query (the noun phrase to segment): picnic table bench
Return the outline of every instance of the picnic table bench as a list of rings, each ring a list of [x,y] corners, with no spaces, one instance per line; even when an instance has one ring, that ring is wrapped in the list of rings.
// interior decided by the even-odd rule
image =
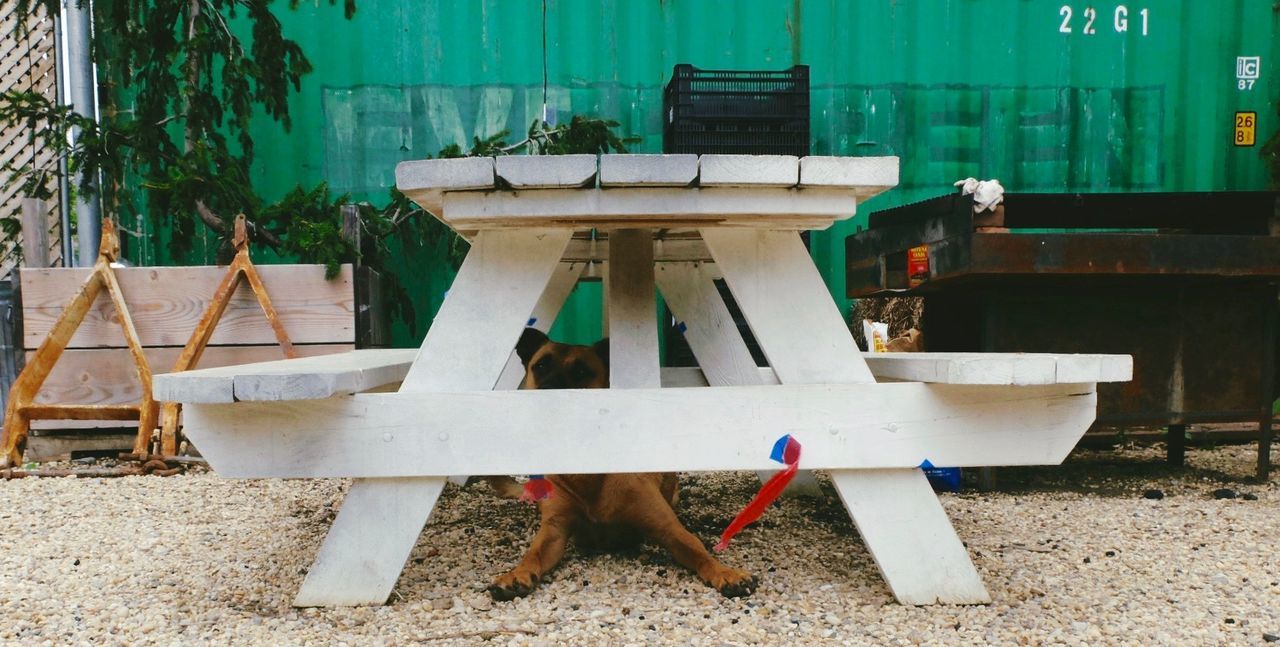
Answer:
[[[156,376],[156,397],[183,402],[186,432],[220,476],[235,478],[353,478],[346,499],[293,604],[300,606],[384,604],[448,479],[454,475],[776,469],[768,451],[782,434],[790,434],[803,444],[802,469],[826,469],[895,597],[904,604],[987,603],[989,594],[919,466],[926,462],[950,466],[1059,464],[1095,419],[1097,382],[1129,380],[1133,368],[1127,355],[977,354],[973,353],[864,355],[858,348],[797,234],[851,216],[862,200],[897,184],[897,158],[606,155],[406,161],[397,168],[397,187],[471,241],[472,246],[420,349],[366,351]],[[512,350],[525,326],[548,330],[572,288],[584,274],[603,276],[610,352],[610,389],[515,391],[522,369]],[[659,367],[655,289],[668,301],[699,364],[697,369]],[[771,365],[757,367],[715,286],[714,279],[725,279]]]

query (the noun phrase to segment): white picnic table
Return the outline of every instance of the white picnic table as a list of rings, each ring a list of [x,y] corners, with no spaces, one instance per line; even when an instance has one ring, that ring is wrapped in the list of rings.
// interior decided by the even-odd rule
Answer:
[[[471,248],[419,350],[374,350],[156,376],[157,398],[183,402],[185,431],[219,475],[232,478],[353,478],[351,488],[293,604],[299,606],[384,604],[450,475],[778,469],[768,456],[775,441],[788,432],[803,445],[800,468],[826,470],[894,595],[903,604],[984,603],[991,598],[920,467],[924,463],[961,467],[1060,463],[1095,419],[1095,383],[1131,379],[1130,356],[924,353],[863,355],[797,234],[853,216],[858,202],[898,184],[898,158],[693,155],[574,155],[426,160],[399,164],[397,187],[471,241]],[[547,331],[575,284],[585,276],[604,279],[611,389],[515,391],[523,371],[512,350],[526,325]],[[659,368],[655,287],[669,305],[700,366],[696,369]],[[756,366],[713,281],[725,279],[770,365]]]

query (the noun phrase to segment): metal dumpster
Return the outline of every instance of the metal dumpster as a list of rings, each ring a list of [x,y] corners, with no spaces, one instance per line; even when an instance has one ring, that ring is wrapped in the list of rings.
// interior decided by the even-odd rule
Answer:
[[[1276,192],[1220,192],[1214,193],[1070,194],[1009,194],[999,208],[975,215],[971,196],[950,195],[871,214],[868,229],[846,238],[848,296],[855,298],[898,295],[924,296],[923,333],[929,351],[1072,352],[1133,354],[1135,362],[1133,382],[1099,386],[1098,425],[1169,425],[1169,461],[1181,464],[1186,423],[1256,421],[1259,425],[1258,477],[1267,476],[1276,384],[1280,267],[1280,222]],[[927,249],[928,272],[908,277],[907,254],[912,248]]]

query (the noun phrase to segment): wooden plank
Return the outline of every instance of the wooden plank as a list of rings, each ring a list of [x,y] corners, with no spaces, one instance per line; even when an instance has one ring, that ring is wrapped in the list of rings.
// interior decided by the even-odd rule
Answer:
[[[581,187],[593,185],[598,168],[597,156],[590,154],[574,154],[570,155],[535,155],[501,156],[496,158],[495,169],[497,177],[514,189]]]
[[[696,261],[708,263],[713,261],[710,252],[703,241],[697,238],[670,237],[654,240],[654,262],[691,262]],[[577,238],[572,239],[564,254],[563,262],[607,261],[609,257],[607,237],[597,240],[592,240]]]
[[[699,185],[705,187],[721,186],[726,187],[759,186],[782,187],[795,187],[799,181],[799,166],[797,157],[786,155],[735,155],[707,154],[699,158]]]
[[[760,385],[764,383],[761,374],[727,307],[715,286],[713,278],[701,263],[661,263],[656,270],[657,284],[665,301],[678,321],[677,327],[683,329],[683,335],[705,376],[705,381],[712,386]]]
[[[143,346],[183,346],[202,315],[227,269],[220,267],[119,268],[115,271]],[[354,343],[354,295],[351,265],[344,265],[335,280],[325,281],[323,265],[276,265],[259,267],[259,272],[284,326],[294,344]],[[29,268],[21,273],[24,324],[23,343],[26,348],[37,348],[88,274],[90,268]],[[275,344],[275,336],[250,289],[243,285],[235,292],[211,340],[211,345]],[[124,347],[123,333],[108,298],[99,298],[69,343],[69,348]]]
[[[663,263],[657,269],[658,285],[700,367],[706,382],[713,386],[758,385],[766,383],[714,283],[715,276],[708,265],[689,263]],[[820,488],[811,471],[803,470],[796,475],[783,494],[814,496],[820,494]],[[762,482],[767,481],[775,470],[761,470],[756,473]],[[664,387],[668,378],[664,369],[663,380]],[[769,376],[774,377],[772,369],[766,369]]]
[[[719,226],[788,229],[824,229],[834,221],[850,218],[856,210],[856,194],[848,189],[793,189],[762,187],[749,189],[719,188],[656,188],[550,189],[534,191],[451,192],[444,195],[444,221],[452,227],[462,231],[501,227],[569,227],[579,230],[649,227],[663,228]]]
[[[424,390],[493,389],[530,315],[556,270],[571,234],[570,230],[506,230],[479,232],[426,337],[401,390]]]
[[[357,480],[349,487],[340,512],[325,539],[293,603],[294,607],[376,605],[384,604],[394,587],[411,548],[416,542],[445,484],[445,479],[397,479]]]
[[[131,451],[137,436],[136,424],[128,428],[127,433],[96,433],[45,435],[34,433],[28,437],[26,449],[24,453],[24,461],[39,462],[69,459],[72,452]],[[83,424],[77,428],[86,428]]]
[[[398,393],[385,395],[406,399],[430,398],[451,390],[477,391],[493,389],[531,312],[554,274],[571,232],[532,230],[478,234]],[[467,470],[457,470],[428,478],[399,479],[362,478],[356,479],[295,601],[295,605],[382,604],[387,599],[448,477],[478,473]],[[279,411],[296,406],[296,402],[265,405]],[[187,408],[188,422],[192,408],[238,405],[196,405]],[[347,401],[341,398],[311,402],[323,407],[323,403]],[[377,541],[378,548],[370,556],[369,541]],[[394,439],[396,434],[380,435],[384,443]],[[446,439],[450,432],[439,431]]]
[[[855,524],[868,546],[875,546],[872,555],[897,600],[902,604],[919,605],[936,604],[983,604],[991,601],[982,581],[926,479],[909,470],[834,470],[832,476],[836,488],[847,508],[860,511],[854,518]]]
[[[65,351],[35,396],[35,403],[116,404],[137,403],[141,397],[141,390],[128,349],[80,349]],[[275,346],[210,347],[202,357],[200,366],[217,367],[280,359],[280,349]],[[150,365],[155,371],[168,371],[178,357],[182,348],[169,347],[143,349]],[[39,421],[31,423],[33,429],[116,427],[114,423],[87,421]],[[308,345],[294,347],[303,356],[322,355],[352,350],[352,345]],[[35,351],[27,351],[28,359]]]
[[[561,390],[367,394],[307,402],[202,404],[185,407],[186,431],[220,475],[231,477],[385,477],[484,474],[745,470],[777,468],[768,453],[779,436],[790,433],[804,445],[802,469],[916,468],[924,460],[951,466],[1059,464],[1095,419],[1096,396],[1091,385],[1003,387],[894,383],[837,385]]]
[[[23,260],[26,267],[40,268],[49,266],[49,249],[47,216],[48,210],[44,200],[32,198],[24,198],[22,202],[21,220]]]
[[[442,194],[447,190],[489,189],[495,186],[494,159],[487,157],[404,161],[396,165],[396,188],[436,216],[441,214]]]
[[[705,229],[701,232],[770,364],[784,384],[848,383],[873,382],[873,377],[798,235],[793,232]],[[817,363],[813,358],[825,358]]]
[[[874,157],[854,157],[808,156],[799,159],[799,187],[880,187],[884,190],[896,186],[899,182],[899,158],[894,156]]]
[[[362,349],[333,354],[219,367],[156,375],[153,384],[157,400],[183,402],[213,402],[307,400],[365,391],[390,383],[403,380],[417,351],[413,349]]]
[[[659,154],[649,155],[627,154],[619,155],[609,154],[600,156],[600,183],[602,187],[655,186],[665,186],[682,187],[691,185],[698,177],[698,156],[690,154]]]
[[[987,385],[1022,385],[1066,383],[1122,382],[1132,380],[1132,356],[1123,355],[1017,353],[864,353],[863,357],[878,380],[920,381],[934,383]]]
[[[610,248],[608,310],[610,388],[660,387],[660,373],[654,274],[652,231],[645,229],[624,229],[612,232],[609,241]]]

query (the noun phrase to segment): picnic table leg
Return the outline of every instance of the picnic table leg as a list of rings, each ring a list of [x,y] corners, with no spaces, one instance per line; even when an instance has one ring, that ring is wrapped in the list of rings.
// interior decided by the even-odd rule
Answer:
[[[401,392],[493,390],[532,311],[548,285],[571,236],[571,230],[514,230],[479,232],[401,388]],[[294,602],[295,606],[338,606],[383,604],[389,596],[447,480],[441,476],[354,480],[339,512]]]
[[[445,478],[401,478],[397,479],[353,479],[339,513],[328,533],[293,603],[294,607],[377,605],[384,604],[390,595],[412,548],[416,543],[446,482]]]
[[[682,333],[710,386],[763,385],[757,366],[714,282],[718,272],[713,264],[686,262],[664,262],[658,264],[656,272],[657,284],[665,301],[680,324]],[[798,473],[783,494],[813,496],[820,495],[820,488],[812,472],[806,470]],[[762,482],[771,477],[774,472],[758,471],[757,475]]]
[[[869,383],[875,380],[796,232],[708,229],[701,233],[781,384],[830,383]],[[987,603],[990,599],[978,573],[921,469],[845,470],[830,470],[834,484],[894,596],[903,604],[956,603]]]

